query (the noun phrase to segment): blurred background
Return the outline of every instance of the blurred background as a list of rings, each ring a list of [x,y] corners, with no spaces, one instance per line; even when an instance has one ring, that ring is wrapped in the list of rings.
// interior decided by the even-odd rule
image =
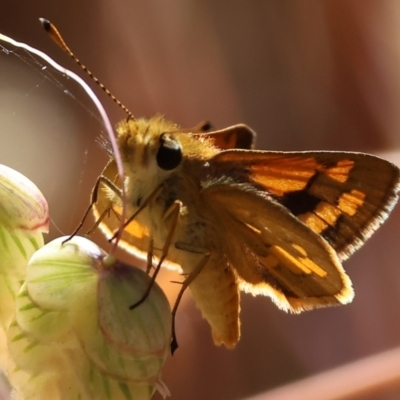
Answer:
[[[239,1],[219,2],[211,0],[141,1],[71,0],[67,2],[2,0],[0,7],[0,32],[42,50],[66,67],[82,75],[78,68],[42,31],[37,19],[44,16],[55,23],[74,52],[137,117],[162,113],[186,128],[206,119],[219,129],[242,121],[258,132],[257,148],[274,150],[340,150],[363,151],[381,155],[400,166],[400,3],[394,0],[291,0]],[[167,363],[163,378],[175,399],[237,400],[400,345],[400,248],[399,243],[400,207],[378,233],[344,265],[353,282],[356,294],[354,302],[346,306],[309,312],[293,316],[281,312],[266,298],[242,295],[242,339],[234,350],[214,347],[209,328],[187,293],[177,315],[177,331],[180,348]],[[107,156],[95,140],[104,132],[93,107],[78,86],[47,70],[42,71],[26,53],[6,54],[0,49],[0,162],[19,170],[36,183],[49,200],[53,222],[49,239],[73,231],[86,208],[94,182],[107,161]],[[124,112],[96,89],[113,123],[125,117]],[[359,398],[368,399],[400,399],[400,388],[392,387]],[[177,276],[165,273],[161,281],[166,283]],[[94,240],[106,246],[99,234]]]

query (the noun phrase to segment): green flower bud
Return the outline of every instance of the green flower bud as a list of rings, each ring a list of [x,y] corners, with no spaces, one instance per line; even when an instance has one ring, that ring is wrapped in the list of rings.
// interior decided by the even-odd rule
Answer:
[[[11,168],[0,164],[0,289],[0,369],[6,368],[8,354],[5,334],[14,315],[15,307],[15,299],[25,277],[27,263],[32,254],[43,245],[43,233],[48,231],[49,219],[48,206],[44,197],[37,187],[27,178]]]
[[[154,284],[147,299],[139,306],[130,311],[129,307],[140,299],[150,284],[150,278],[141,270],[123,263],[106,254],[96,245],[85,238],[75,237],[63,245],[64,238],[56,239],[42,248],[33,255],[27,267],[26,282],[18,294],[16,317],[9,330],[9,346],[15,367],[9,370],[11,383],[21,397],[26,400],[31,398],[72,399],[146,400],[151,398],[155,390],[159,389],[164,396],[169,393],[160,380],[162,368],[168,355],[171,338],[171,311],[167,299],[158,285]]]

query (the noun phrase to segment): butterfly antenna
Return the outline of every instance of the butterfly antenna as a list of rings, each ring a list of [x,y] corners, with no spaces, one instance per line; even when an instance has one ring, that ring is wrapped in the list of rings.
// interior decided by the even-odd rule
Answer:
[[[67,53],[85,72],[89,77],[93,79],[96,84],[121,108],[128,114],[128,119],[134,120],[134,117],[127,107],[118,100],[92,73],[75,55],[67,45],[63,39],[57,28],[48,20],[43,18],[39,18],[42,25],[45,30],[57,45]]]

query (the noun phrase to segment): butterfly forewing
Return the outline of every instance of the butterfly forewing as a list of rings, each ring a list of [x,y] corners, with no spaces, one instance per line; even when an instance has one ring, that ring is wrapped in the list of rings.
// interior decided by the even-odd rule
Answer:
[[[214,157],[215,162],[229,165],[234,160],[240,164],[248,178],[259,190],[263,191],[272,199],[278,202],[315,232],[325,238],[343,261],[362,245],[385,219],[397,200],[399,185],[399,171],[396,166],[380,158],[370,155],[359,153],[314,152],[288,153],[232,150],[222,152]]]

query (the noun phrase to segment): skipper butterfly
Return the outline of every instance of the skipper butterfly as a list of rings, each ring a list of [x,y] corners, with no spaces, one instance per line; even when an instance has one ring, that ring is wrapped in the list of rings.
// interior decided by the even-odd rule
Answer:
[[[108,238],[112,238],[121,226],[122,206],[127,217],[119,244],[131,253],[149,257],[149,267],[154,253],[159,260],[158,268],[165,259],[186,274],[173,314],[186,287],[190,288],[197,306],[211,326],[214,342],[232,348],[240,338],[240,291],[269,296],[280,309],[296,313],[315,308],[350,303],[354,295],[351,283],[341,264],[360,247],[385,220],[397,201],[400,180],[398,167],[376,156],[361,153],[320,151],[300,152],[253,151],[255,134],[245,124],[209,132],[207,124],[186,130],[158,115],[148,120],[131,116],[117,125],[117,139],[125,174],[126,204],[122,204],[116,164],[112,154],[93,192],[92,206],[97,224]],[[46,28],[58,43],[62,42],[54,26],[48,23]]]

